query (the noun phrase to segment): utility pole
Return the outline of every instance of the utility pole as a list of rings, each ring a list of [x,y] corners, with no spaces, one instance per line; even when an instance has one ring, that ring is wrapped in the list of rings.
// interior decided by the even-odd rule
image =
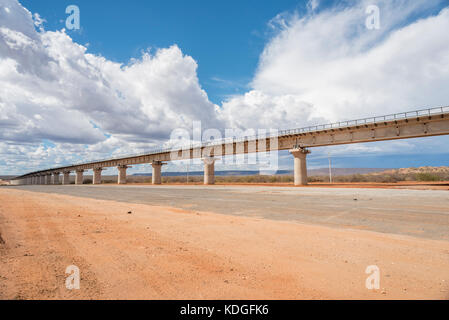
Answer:
[[[331,158],[331,154],[329,151],[328,155],[329,165],[329,181],[331,185],[332,183],[332,173]]]
[[[187,163],[187,185],[189,182],[189,163],[190,159]]]

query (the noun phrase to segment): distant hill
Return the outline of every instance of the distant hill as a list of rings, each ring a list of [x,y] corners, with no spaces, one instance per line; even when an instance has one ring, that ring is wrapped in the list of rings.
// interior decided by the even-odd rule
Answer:
[[[386,169],[371,174],[375,175],[391,174],[390,175],[396,174],[403,175],[418,174],[422,173],[439,174],[449,174],[449,167],[445,166],[437,167],[426,166],[422,167],[413,168],[415,167],[408,168],[392,169]]]

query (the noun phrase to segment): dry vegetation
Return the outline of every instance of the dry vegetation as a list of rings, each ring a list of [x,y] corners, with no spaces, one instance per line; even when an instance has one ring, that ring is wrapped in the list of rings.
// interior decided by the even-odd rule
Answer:
[[[393,183],[407,181],[433,182],[442,181],[449,181],[449,167],[421,167],[417,168],[402,168],[364,174],[337,175],[333,177],[333,182],[340,183],[355,183],[359,182],[376,183]],[[264,175],[253,175],[243,176],[234,175],[230,176],[216,176],[215,179],[217,184],[226,184],[239,183],[243,184],[252,183],[266,183],[272,184],[293,183],[294,180],[292,175],[276,175],[272,176]],[[176,184],[186,184],[187,182],[191,184],[200,184],[204,181],[202,176],[186,176],[164,176],[161,181],[165,184],[169,183]],[[150,184],[152,180],[151,176],[135,176],[129,175],[127,179],[129,183],[141,183]],[[309,182],[325,183],[330,181],[328,175],[314,175],[309,177]],[[117,176],[103,176],[102,181],[105,184],[113,184],[117,183]],[[84,184],[92,184],[92,176],[85,176],[84,180]],[[8,184],[8,182],[0,180],[0,184]],[[70,184],[74,184],[74,177]]]
[[[410,168],[396,169],[379,172],[364,174],[355,174],[334,176],[333,181],[338,183],[351,182],[394,183],[404,181],[449,181],[449,167],[422,167],[418,168]],[[277,175],[273,176],[259,175],[253,175],[249,176],[215,176],[216,183],[291,183],[294,181],[292,175]],[[172,177],[163,177],[163,183],[187,183],[187,176],[174,176]],[[151,183],[151,177],[134,176],[129,178],[129,182],[142,183]],[[319,176],[309,176],[309,182],[329,182],[329,177],[324,174]],[[188,179],[189,183],[202,183],[204,177],[200,176],[190,176]]]
[[[449,181],[449,167],[420,167],[418,168],[408,168],[394,169],[381,172],[378,172],[360,175],[354,175],[335,177],[335,182],[369,182],[392,183],[404,181],[426,181],[430,182],[435,181]]]

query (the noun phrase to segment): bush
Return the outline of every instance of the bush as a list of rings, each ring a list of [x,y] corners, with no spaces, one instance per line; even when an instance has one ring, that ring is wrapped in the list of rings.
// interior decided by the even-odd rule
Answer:
[[[418,173],[415,175],[415,179],[418,181],[438,181],[440,180],[439,176],[434,174],[423,172],[422,173]]]

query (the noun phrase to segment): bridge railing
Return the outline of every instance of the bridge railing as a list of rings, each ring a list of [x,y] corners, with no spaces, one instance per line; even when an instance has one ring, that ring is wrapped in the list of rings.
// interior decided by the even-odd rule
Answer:
[[[445,106],[441,107],[438,107],[419,110],[366,118],[354,120],[342,121],[328,124],[311,126],[302,128],[283,130],[277,131],[277,133],[269,133],[262,136],[246,136],[235,138],[226,138],[218,140],[212,140],[193,143],[179,147],[174,147],[154,148],[138,154],[119,155],[115,157],[108,158],[86,162],[81,161],[76,163],[59,168],[49,168],[38,171],[39,172],[54,170],[71,167],[109,161],[116,161],[134,157],[160,154],[170,152],[215,146],[230,143],[236,143],[248,141],[252,141],[265,138],[276,138],[291,135],[305,133],[315,132],[334,129],[386,122],[390,121],[410,119],[418,117],[438,115],[441,114],[449,113],[449,106]]]

